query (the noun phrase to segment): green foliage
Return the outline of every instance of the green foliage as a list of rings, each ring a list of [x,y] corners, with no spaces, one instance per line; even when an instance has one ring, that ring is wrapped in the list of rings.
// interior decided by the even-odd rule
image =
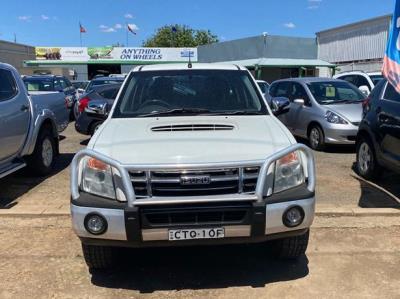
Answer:
[[[212,34],[210,30],[195,30],[187,26],[183,25],[169,25],[159,28],[156,33],[147,40],[143,42],[143,47],[196,47],[202,45],[218,42],[218,38],[216,35]]]

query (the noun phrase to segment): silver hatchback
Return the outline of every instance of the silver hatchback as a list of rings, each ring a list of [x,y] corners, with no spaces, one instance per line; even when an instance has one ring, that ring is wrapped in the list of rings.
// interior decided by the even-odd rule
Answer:
[[[289,99],[291,103],[289,112],[278,117],[288,128],[294,135],[308,139],[311,147],[316,150],[322,150],[326,144],[354,144],[358,130],[362,117],[362,103],[365,97],[356,87],[345,81],[325,78],[295,78],[275,81],[271,86],[269,90],[269,96],[273,98],[278,97],[285,97]]]

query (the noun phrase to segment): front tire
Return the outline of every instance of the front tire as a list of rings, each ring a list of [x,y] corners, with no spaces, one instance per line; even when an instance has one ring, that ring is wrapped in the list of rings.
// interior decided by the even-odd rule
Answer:
[[[377,162],[376,156],[372,142],[367,137],[361,137],[357,142],[356,149],[357,153],[356,164],[356,169],[358,174],[368,180],[374,179],[378,177],[382,173],[382,169]]]
[[[279,258],[284,259],[297,259],[303,255],[304,255],[306,251],[308,246],[309,236],[309,232],[308,230],[305,234],[293,237],[290,237],[279,240],[276,241],[276,252]]]
[[[32,172],[41,176],[45,176],[51,173],[54,168],[55,163],[56,149],[56,145],[54,137],[50,128],[44,127],[40,132],[37,139],[34,151],[28,158],[28,166]]]
[[[309,143],[311,148],[318,151],[322,151],[325,147],[325,139],[324,134],[320,126],[316,125],[314,125],[309,129],[308,140],[309,138]]]
[[[105,270],[111,268],[115,265],[115,257],[114,248],[110,247],[103,246],[87,245],[82,243],[82,249],[85,261],[89,269]]]

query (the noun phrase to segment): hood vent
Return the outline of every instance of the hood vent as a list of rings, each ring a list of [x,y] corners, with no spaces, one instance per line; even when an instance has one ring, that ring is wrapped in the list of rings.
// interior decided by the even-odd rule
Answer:
[[[230,125],[210,124],[186,124],[184,125],[173,125],[161,126],[153,127],[150,129],[154,132],[162,132],[181,131],[222,131],[233,130],[234,126]]]

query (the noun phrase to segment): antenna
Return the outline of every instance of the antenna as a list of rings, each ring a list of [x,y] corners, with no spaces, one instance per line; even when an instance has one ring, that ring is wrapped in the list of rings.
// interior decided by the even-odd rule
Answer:
[[[188,54],[189,58],[188,67],[190,70],[192,67],[191,56],[191,52],[190,48],[188,52],[189,56]]]

